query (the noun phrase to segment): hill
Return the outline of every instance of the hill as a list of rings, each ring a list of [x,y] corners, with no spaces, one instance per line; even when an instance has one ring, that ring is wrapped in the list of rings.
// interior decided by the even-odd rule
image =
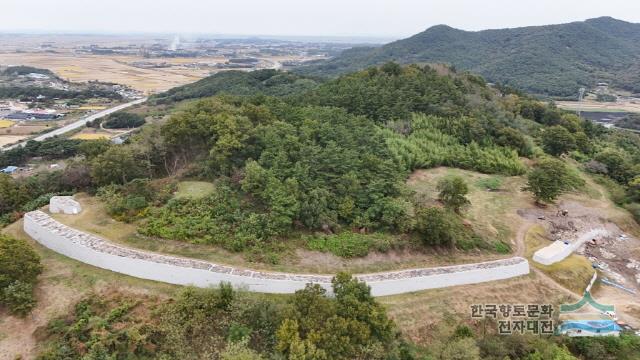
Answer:
[[[220,94],[243,96],[261,94],[275,96],[282,96],[304,91],[314,88],[317,84],[315,80],[299,75],[269,69],[250,72],[238,71],[227,71],[218,73],[190,84],[173,88],[166,92],[158,94],[152,97],[150,101],[160,104],[172,103],[184,100],[214,96]]]
[[[345,51],[335,58],[297,69],[300,74],[336,75],[391,61],[403,63],[448,63],[456,67],[480,74],[490,81],[512,86],[531,93],[559,97],[573,97],[581,86],[589,87],[600,81],[609,82],[616,87],[635,92],[640,92],[640,32],[640,24],[630,23],[606,17],[565,24],[469,32],[443,25],[437,25],[411,37],[376,48],[356,48]]]

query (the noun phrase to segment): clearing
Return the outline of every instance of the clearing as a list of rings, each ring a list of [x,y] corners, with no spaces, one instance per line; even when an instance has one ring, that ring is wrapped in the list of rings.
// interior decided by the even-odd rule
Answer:
[[[418,200],[425,204],[436,204],[438,193],[436,187],[439,180],[448,176],[460,176],[466,181],[470,191],[467,197],[471,203],[463,212],[464,218],[471,224],[476,232],[491,242],[502,242],[510,245],[513,249],[515,245],[515,235],[523,221],[521,217],[517,215],[517,210],[524,207],[530,206],[530,196],[521,190],[525,183],[523,177],[512,177],[497,175],[487,175],[476,172],[443,167],[426,170],[418,170],[411,175],[408,180],[408,185],[416,194]]]
[[[215,185],[213,183],[201,181],[181,181],[178,185],[174,197],[179,199],[184,198],[198,199],[203,198],[213,193],[215,189]]]

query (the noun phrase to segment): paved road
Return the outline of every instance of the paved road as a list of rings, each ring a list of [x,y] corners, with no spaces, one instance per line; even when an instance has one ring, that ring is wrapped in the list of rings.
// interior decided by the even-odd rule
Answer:
[[[63,127],[31,139],[37,141],[42,141],[55,136],[64,134],[82,127],[86,125],[86,123],[106,116],[113,113],[144,102],[148,99],[146,98],[142,98],[104,110],[80,119]],[[2,150],[10,150],[26,144],[26,142],[21,142],[21,143],[0,149]]]

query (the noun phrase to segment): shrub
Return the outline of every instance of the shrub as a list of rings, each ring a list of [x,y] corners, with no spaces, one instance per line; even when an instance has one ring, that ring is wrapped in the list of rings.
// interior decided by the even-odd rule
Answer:
[[[509,245],[505,243],[500,241],[501,242],[497,242],[494,244],[495,250],[496,252],[502,254],[507,254],[511,252],[511,249]]]
[[[27,315],[36,305],[36,300],[33,294],[33,284],[17,280],[6,287],[2,289],[1,298],[3,303],[6,304],[11,312],[18,315],[23,316]]]
[[[368,235],[346,231],[338,234],[326,235],[317,235],[306,237],[308,247],[313,250],[326,252],[330,252],[338,256],[348,258],[366,256],[371,250],[386,251],[390,248],[391,242],[389,237],[382,234],[370,234]]]
[[[453,212],[448,210],[436,207],[420,208],[416,214],[416,231],[425,245],[437,245],[453,247],[459,244],[465,247],[465,244],[473,243],[476,236],[471,230],[465,227],[460,217]]]
[[[476,184],[479,186],[491,191],[495,191],[500,190],[500,189],[502,185],[502,181],[500,178],[494,177],[490,177],[492,178],[486,178],[479,180]]]
[[[42,272],[42,268],[39,257],[31,247],[25,241],[16,239],[5,235],[0,235],[0,295],[0,303],[8,307],[11,311],[20,315],[25,315],[32,309],[35,304],[32,289],[37,280],[37,276]]]

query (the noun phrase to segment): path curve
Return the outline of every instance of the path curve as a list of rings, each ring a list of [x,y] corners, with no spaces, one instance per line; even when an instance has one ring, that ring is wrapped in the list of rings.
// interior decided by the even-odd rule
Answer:
[[[291,293],[303,288],[309,283],[316,283],[330,291],[332,275],[278,273],[237,268],[199,260],[164,255],[116,245],[96,236],[74,229],[55,220],[45,213],[38,210],[24,214],[24,231],[39,243],[54,251],[87,264],[136,277],[181,285],[193,285],[201,287],[217,286],[221,281],[228,282],[237,287],[252,291],[270,293]],[[439,267],[415,269],[356,275],[357,278],[369,285],[374,296],[392,295],[430,289],[486,282],[511,278],[528,274],[530,270],[528,261],[520,256],[507,259],[478,263]]]

